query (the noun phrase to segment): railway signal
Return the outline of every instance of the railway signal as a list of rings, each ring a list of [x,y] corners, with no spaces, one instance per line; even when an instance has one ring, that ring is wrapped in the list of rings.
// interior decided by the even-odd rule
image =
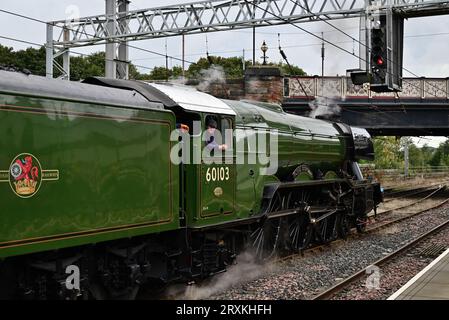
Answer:
[[[383,16],[373,28],[371,34],[371,59],[372,81],[371,83],[375,85],[380,84],[384,84],[386,80],[388,61],[387,47],[386,30],[385,16]]]
[[[402,61],[403,39],[403,18],[390,10],[372,16],[370,35],[370,44],[369,65],[371,90],[377,92],[384,92],[401,91],[402,87]]]
[[[390,9],[390,10],[368,14],[368,28],[364,30],[364,40],[361,44],[361,50],[363,58],[360,59],[360,68],[347,70],[348,77],[350,75],[353,84],[358,85],[369,83],[371,91],[378,92],[396,92],[402,90],[402,70],[403,48],[403,17]]]

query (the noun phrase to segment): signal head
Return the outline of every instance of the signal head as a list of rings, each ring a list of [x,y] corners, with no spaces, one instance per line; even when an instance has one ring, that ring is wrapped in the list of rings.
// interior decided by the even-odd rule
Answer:
[[[375,61],[376,65],[380,66],[384,65],[384,59],[380,56],[378,56],[374,58],[374,63]]]

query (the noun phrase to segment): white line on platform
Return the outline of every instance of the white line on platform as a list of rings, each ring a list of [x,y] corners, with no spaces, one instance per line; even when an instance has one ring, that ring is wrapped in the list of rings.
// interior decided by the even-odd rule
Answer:
[[[449,254],[449,249],[448,249],[444,252],[427,266],[416,275],[410,280],[402,287],[387,299],[388,300],[394,300],[407,289],[413,284],[421,277],[430,269],[448,254]]]

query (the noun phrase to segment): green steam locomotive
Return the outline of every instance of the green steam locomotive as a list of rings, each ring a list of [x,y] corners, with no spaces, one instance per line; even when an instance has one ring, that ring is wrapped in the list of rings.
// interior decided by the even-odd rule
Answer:
[[[363,232],[369,213],[383,200],[379,183],[363,179],[356,160],[374,158],[373,146],[367,131],[342,124],[287,114],[277,105],[258,102],[221,100],[185,86],[99,78],[90,78],[79,84],[0,70],[0,201],[2,208],[0,218],[0,296],[24,298],[134,298],[141,286],[156,281],[167,282],[203,278],[225,270],[242,250],[250,250],[260,262],[282,252],[299,251],[315,243],[327,242],[347,235],[353,227]],[[68,266],[76,266],[79,272],[79,285],[74,289],[67,286]]]

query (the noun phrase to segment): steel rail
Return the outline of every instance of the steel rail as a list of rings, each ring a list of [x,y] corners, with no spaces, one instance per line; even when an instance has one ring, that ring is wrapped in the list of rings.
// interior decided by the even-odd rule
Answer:
[[[438,188],[438,185],[442,185],[442,184],[446,185],[449,181],[444,181],[446,182],[431,185],[424,187],[414,188],[412,189],[402,190],[402,192],[398,192],[397,195],[387,194],[384,193],[384,199],[383,203],[394,201],[394,200],[406,198],[412,196],[426,192]]]
[[[411,218],[418,215],[422,214],[430,210],[436,209],[449,202],[449,197],[436,205],[429,208],[426,208],[417,212],[382,223],[379,224],[367,229],[362,233],[358,233],[353,229],[347,238],[353,238],[362,237],[367,234],[370,234],[381,229]],[[310,254],[314,252],[323,250],[345,241],[345,239],[338,239],[331,242],[322,244],[316,245],[312,247],[305,249],[298,253],[294,253],[283,257],[279,257],[276,262],[286,261],[296,257],[302,255]]]
[[[438,182],[427,185],[421,187],[405,188],[398,188],[397,191],[395,187],[384,188],[384,197],[389,197],[395,198],[397,194],[399,194],[406,193],[411,191],[428,189],[439,185],[444,185],[448,183],[449,183],[449,180],[445,180]]]
[[[388,226],[398,222],[400,222],[421,214],[427,211],[441,207],[443,205],[449,201],[449,197],[433,207],[427,208],[417,212],[408,214],[408,215],[391,220],[384,223],[380,223],[374,227],[366,229],[364,233],[370,233],[372,232]]]
[[[378,215],[383,214],[390,213],[394,211],[403,209],[414,205],[426,200],[438,192],[444,189],[445,187],[446,186],[441,186],[436,190],[432,192],[428,195],[423,198],[417,200],[411,203],[398,207],[382,211],[380,211],[377,213]]]
[[[449,219],[444,222],[413,240],[386,256],[377,260],[377,261],[367,267],[362,269],[345,279],[331,287],[320,293],[312,298],[312,300],[327,300],[332,297],[346,287],[362,277],[364,275],[366,275],[366,270],[371,266],[380,266],[391,260],[392,260],[398,256],[402,253],[413,247],[423,240],[436,233],[442,229],[449,225]]]
[[[390,221],[381,225],[368,229],[364,233],[360,234],[353,231],[348,237],[352,238],[359,237],[363,237],[365,234],[373,232],[380,229],[410,218],[417,215],[421,214],[425,212],[439,207],[443,205],[449,201],[449,197],[435,206],[424,209],[416,213]],[[301,255],[311,254],[317,251],[321,251],[338,244],[346,240],[344,239],[338,239],[328,243],[326,243],[314,246],[304,250],[298,253],[294,253],[283,257],[280,257],[274,260],[274,263],[280,263],[292,259]],[[176,290],[171,290],[171,293],[169,299],[176,299],[182,297],[184,292],[187,285],[182,286]],[[348,279],[356,275],[349,277],[326,291],[330,290],[338,285],[343,286],[345,281],[349,281]],[[356,273],[364,272],[358,276],[362,276],[366,269],[366,268]],[[321,294],[313,297],[318,299]],[[380,261],[376,261],[373,265],[376,265]],[[204,280],[207,282],[211,278]],[[449,223],[449,219],[445,224]],[[385,257],[379,260],[385,259]],[[416,239],[420,239],[422,236],[421,237]],[[325,292],[321,293],[324,294]]]

